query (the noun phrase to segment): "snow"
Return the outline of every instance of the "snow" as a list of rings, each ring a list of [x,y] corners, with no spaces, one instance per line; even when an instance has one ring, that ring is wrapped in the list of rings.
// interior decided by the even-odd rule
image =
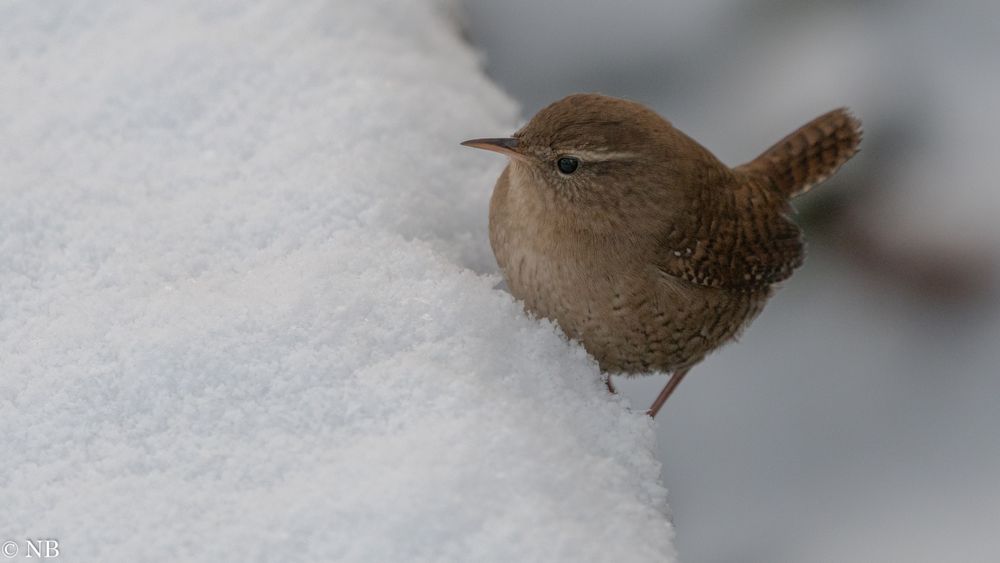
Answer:
[[[462,40],[452,3],[391,1],[215,1],[42,3],[22,0],[0,6],[0,168],[0,399],[2,539],[58,538],[63,560],[310,561],[661,561],[675,559],[652,422],[604,390],[595,362],[547,323],[529,318],[498,284],[485,230],[488,193],[502,163],[457,146],[459,140],[513,130],[517,106],[480,73],[479,59]]]

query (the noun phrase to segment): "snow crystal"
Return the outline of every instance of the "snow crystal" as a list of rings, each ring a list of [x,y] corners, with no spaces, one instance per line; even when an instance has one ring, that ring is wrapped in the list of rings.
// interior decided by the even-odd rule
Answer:
[[[476,55],[461,39],[451,3],[410,2],[180,0],[160,3],[83,0],[70,3],[15,1],[0,8],[0,103],[0,197],[0,412],[3,539],[56,538],[67,560],[662,561],[675,557],[649,419],[605,392],[595,362],[548,324],[528,317],[499,289],[486,236],[487,197],[501,162],[457,146],[461,139],[510,132],[516,121],[516,106],[482,75]]]

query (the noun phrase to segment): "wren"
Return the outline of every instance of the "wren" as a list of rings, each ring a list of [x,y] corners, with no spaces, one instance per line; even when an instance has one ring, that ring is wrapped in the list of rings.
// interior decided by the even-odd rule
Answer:
[[[749,162],[732,168],[650,109],[638,103],[597,94],[575,94],[544,107],[512,137],[468,140],[462,145],[499,152],[511,159],[495,185],[488,214],[491,247],[511,293],[534,315],[554,320],[569,337],[578,340],[608,374],[671,373],[670,379],[647,413],[654,417],[689,369],[713,350],[735,338],[760,312],[776,287],[803,263],[802,230],[790,219],[790,200],[828,177],[857,152],[862,133],[859,121],[845,109],[834,110],[810,121]]]

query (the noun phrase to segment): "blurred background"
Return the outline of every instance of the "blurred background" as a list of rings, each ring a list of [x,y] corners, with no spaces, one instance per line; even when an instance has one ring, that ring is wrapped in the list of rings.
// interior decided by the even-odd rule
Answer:
[[[591,2],[563,0],[466,0],[466,27],[493,78],[521,103],[526,118],[548,103],[573,92],[594,91],[644,102],[732,165],[748,160],[811,118],[838,106],[849,106],[865,123],[863,150],[836,177],[796,202],[811,250],[806,264],[780,291],[744,336],[694,369],[657,419],[660,452],[682,559],[689,562],[1000,561],[1000,221],[1000,192],[995,171],[1000,123],[1000,2],[969,0],[948,3],[927,1],[720,0]],[[617,382],[637,409],[647,407],[666,378],[649,377]],[[482,136],[505,135],[509,131],[482,131]]]

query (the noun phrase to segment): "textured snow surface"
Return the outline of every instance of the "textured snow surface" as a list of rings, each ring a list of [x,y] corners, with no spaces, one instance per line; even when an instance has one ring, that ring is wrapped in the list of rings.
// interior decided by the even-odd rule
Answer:
[[[134,561],[663,561],[675,558],[650,421],[605,392],[594,362],[545,323],[530,319],[497,284],[486,236],[486,202],[501,161],[457,146],[463,138],[505,134],[515,126],[516,106],[481,74],[476,56],[462,41],[450,3],[321,1],[21,2],[0,4],[0,306],[0,537],[59,539],[62,561]]]

